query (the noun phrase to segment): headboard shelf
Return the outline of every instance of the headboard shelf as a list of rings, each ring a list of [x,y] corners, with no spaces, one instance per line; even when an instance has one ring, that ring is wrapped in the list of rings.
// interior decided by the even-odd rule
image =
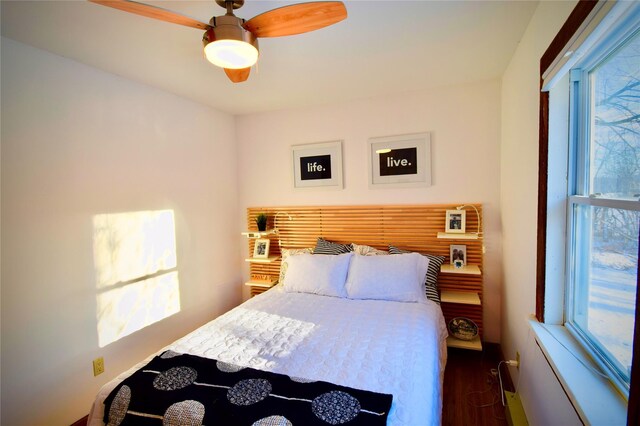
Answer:
[[[439,239],[463,240],[477,240],[479,237],[479,235],[474,233],[454,233],[438,232],[437,237]]]
[[[460,268],[456,268],[450,264],[443,264],[440,269],[440,273],[464,274],[469,275],[481,275],[480,269],[478,265],[470,264],[464,266]]]
[[[250,275],[265,275],[277,279],[280,267],[280,248],[301,248],[314,247],[318,237],[344,244],[352,243],[371,246],[383,250],[388,250],[389,244],[405,250],[444,256],[449,265],[450,245],[465,245],[467,249],[467,264],[477,266],[473,274],[465,274],[458,271],[444,272],[439,275],[439,287],[443,291],[473,292],[479,300],[483,300],[483,247],[482,229],[478,229],[478,220],[482,223],[482,204],[458,203],[434,205],[366,205],[344,206],[260,206],[247,208],[247,231],[257,230],[254,219],[260,212],[268,215],[267,229],[278,229],[277,233],[265,237],[271,239],[269,256],[278,256],[277,260],[270,263],[250,263]],[[466,229],[481,233],[453,234],[444,236],[446,211],[462,205],[477,207],[478,214],[466,214]],[[473,320],[478,326],[481,337],[483,332],[482,306],[450,302],[441,305],[447,321],[457,316],[463,316]],[[253,253],[255,239],[248,239],[249,253]]]

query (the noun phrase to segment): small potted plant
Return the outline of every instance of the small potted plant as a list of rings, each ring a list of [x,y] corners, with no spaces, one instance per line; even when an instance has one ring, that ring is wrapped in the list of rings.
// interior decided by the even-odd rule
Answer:
[[[255,220],[258,228],[258,231],[266,231],[268,216],[264,213],[260,213],[256,216]]]

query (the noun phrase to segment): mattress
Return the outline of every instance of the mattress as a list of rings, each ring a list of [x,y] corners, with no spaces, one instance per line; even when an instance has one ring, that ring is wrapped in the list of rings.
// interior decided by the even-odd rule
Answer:
[[[312,380],[320,380],[354,388],[394,395],[387,425],[435,425],[441,423],[443,374],[446,361],[446,343],[447,331],[440,307],[435,302],[408,303],[373,300],[354,300],[303,293],[287,293],[278,286],[255,297],[162,349],[197,355],[239,365]],[[117,384],[148,362],[154,355],[105,384],[99,392],[89,415],[89,426],[103,425],[104,401]]]

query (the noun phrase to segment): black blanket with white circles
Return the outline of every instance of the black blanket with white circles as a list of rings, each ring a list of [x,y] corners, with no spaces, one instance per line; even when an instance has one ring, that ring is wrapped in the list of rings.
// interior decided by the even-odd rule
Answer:
[[[227,425],[276,426],[305,425],[385,425],[392,401],[392,395],[360,390],[320,381],[314,381],[248,368],[187,354],[166,351],[119,384],[104,401],[105,407],[104,423],[108,425]]]

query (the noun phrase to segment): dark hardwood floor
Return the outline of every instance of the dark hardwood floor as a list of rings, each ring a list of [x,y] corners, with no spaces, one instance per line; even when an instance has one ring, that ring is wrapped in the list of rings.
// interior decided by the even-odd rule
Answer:
[[[72,426],[86,426],[88,421],[88,415],[78,420],[71,425]]]
[[[502,406],[498,378],[491,375],[491,369],[497,369],[498,364],[502,359],[500,347],[494,344],[485,344],[482,352],[449,348],[447,365],[445,370],[443,400],[443,410],[442,421],[444,426],[503,426],[507,425],[504,406]],[[510,379],[507,375],[507,366],[502,366],[503,381],[506,389],[512,391],[513,387]],[[72,426],[86,426],[86,417],[75,422]]]
[[[499,346],[494,344],[486,344],[482,352],[450,348],[448,354],[448,362],[445,370],[443,400],[443,413],[442,417],[443,425],[486,426],[507,425],[504,408],[502,404],[498,377],[494,377],[491,373],[491,369],[497,369],[498,364],[501,360],[501,352]],[[507,376],[507,367],[502,364],[501,369],[503,381],[506,390],[512,390],[511,380]]]

